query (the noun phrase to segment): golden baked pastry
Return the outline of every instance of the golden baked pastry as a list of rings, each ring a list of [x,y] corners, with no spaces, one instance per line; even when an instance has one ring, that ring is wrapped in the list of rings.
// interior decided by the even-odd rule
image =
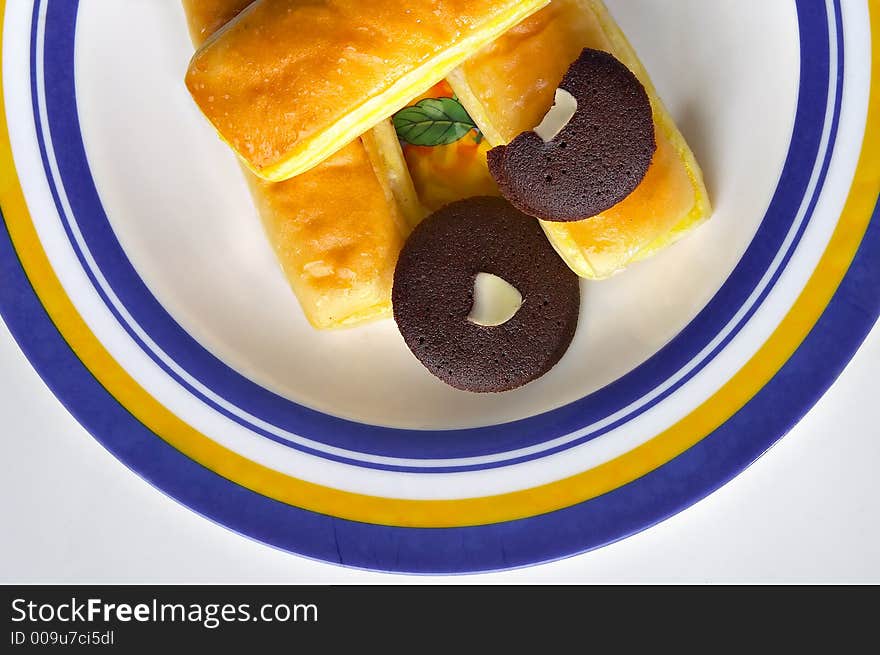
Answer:
[[[189,27],[191,38],[194,45],[198,48],[213,34],[233,19],[243,10],[251,4],[254,0],[183,0],[183,5]]]
[[[601,0],[552,0],[551,4],[518,25],[459,67],[447,78],[463,104],[492,146],[506,144],[519,134],[536,127],[553,104],[556,89],[571,62],[587,47],[610,52],[634,72],[649,94],[654,115],[657,150],[647,174],[635,191],[618,205],[588,220],[564,223],[541,222],[550,240],[572,269],[583,277],[599,279],[611,276],[631,262],[649,256],[685,235],[711,215],[711,208],[700,169],[693,154],[659,98],[643,65]]]
[[[360,140],[355,140],[320,165],[303,174],[280,183],[267,182],[252,175],[248,176],[253,195],[269,239],[307,318],[317,328],[347,327],[370,320],[390,316],[393,275],[398,255],[411,228],[396,202],[391,200],[375,172],[366,149]]]
[[[545,5],[548,0],[445,0],[390,2],[383,0],[257,0],[206,41],[191,60],[185,83],[199,107],[224,139],[255,174],[267,180],[280,181],[305,172],[405,105],[409,100],[430,88],[475,52]]]
[[[270,242],[307,318],[314,327],[324,329],[348,326],[390,315],[392,277],[398,254],[407,235],[422,213],[392,128],[386,120],[362,139],[355,139],[326,161],[301,176],[279,183],[266,182],[245,171],[256,204]],[[193,41],[197,45],[249,4],[248,0],[184,0],[183,5],[188,18]]]

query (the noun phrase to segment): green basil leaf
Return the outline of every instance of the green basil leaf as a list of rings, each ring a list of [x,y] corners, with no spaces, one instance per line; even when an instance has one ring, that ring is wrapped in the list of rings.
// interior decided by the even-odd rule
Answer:
[[[421,146],[434,146],[452,144],[467,135],[476,125],[459,102],[452,98],[431,98],[421,100],[413,106],[402,109],[392,118],[399,139],[405,143]]]

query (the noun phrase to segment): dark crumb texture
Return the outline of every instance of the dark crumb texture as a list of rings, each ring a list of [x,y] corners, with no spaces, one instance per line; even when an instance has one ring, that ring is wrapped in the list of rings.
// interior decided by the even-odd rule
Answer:
[[[579,279],[554,251],[536,220],[522,213],[501,198],[479,197],[452,203],[425,219],[414,231],[403,248],[395,272],[392,296],[394,317],[408,347],[429,371],[452,387],[473,392],[501,392],[517,388],[548,372],[567,350],[577,326],[580,298]],[[497,275],[518,289],[524,302],[513,318],[501,326],[485,327],[472,324],[467,318],[472,307],[474,279],[481,272]]]
[[[606,52],[586,48],[569,69],[559,87],[575,96],[579,106],[572,119],[552,141],[545,143],[533,130],[520,134],[509,145],[496,147],[488,153],[489,168],[504,196],[519,209],[533,216],[549,221],[575,221],[595,216],[619,203],[635,190],[647,173],[656,148],[652,108],[644,87],[626,66]]]

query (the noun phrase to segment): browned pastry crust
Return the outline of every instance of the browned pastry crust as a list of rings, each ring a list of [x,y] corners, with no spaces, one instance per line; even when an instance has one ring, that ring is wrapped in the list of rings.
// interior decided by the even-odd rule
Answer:
[[[417,217],[411,181],[400,179],[407,174],[400,153],[396,153],[400,166],[391,165],[394,154],[380,144],[388,139],[370,139],[370,148],[357,138],[323,163],[305,174],[281,183],[270,183],[247,173],[248,182],[269,240],[306,317],[315,328],[326,329],[350,326],[391,315],[391,288],[393,272],[399,251]],[[249,4],[248,0],[184,0],[183,4],[196,46]],[[402,203],[396,194],[413,196],[413,202]],[[396,180],[384,179],[393,172]]]
[[[186,76],[186,85],[206,117],[252,171],[265,179],[279,182],[309,169],[402,107],[413,97],[433,86],[464,59],[546,4],[548,0],[446,0],[391,2],[387,0],[257,0],[205,42],[193,58]]]

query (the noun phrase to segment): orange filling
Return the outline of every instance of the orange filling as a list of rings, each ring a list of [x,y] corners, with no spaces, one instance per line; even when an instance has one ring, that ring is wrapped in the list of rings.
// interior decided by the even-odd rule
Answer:
[[[407,164],[420,200],[425,208],[432,211],[459,199],[483,195],[500,195],[497,187],[489,173],[485,155],[491,147],[457,100],[449,84],[444,80],[414,100],[393,118]]]

